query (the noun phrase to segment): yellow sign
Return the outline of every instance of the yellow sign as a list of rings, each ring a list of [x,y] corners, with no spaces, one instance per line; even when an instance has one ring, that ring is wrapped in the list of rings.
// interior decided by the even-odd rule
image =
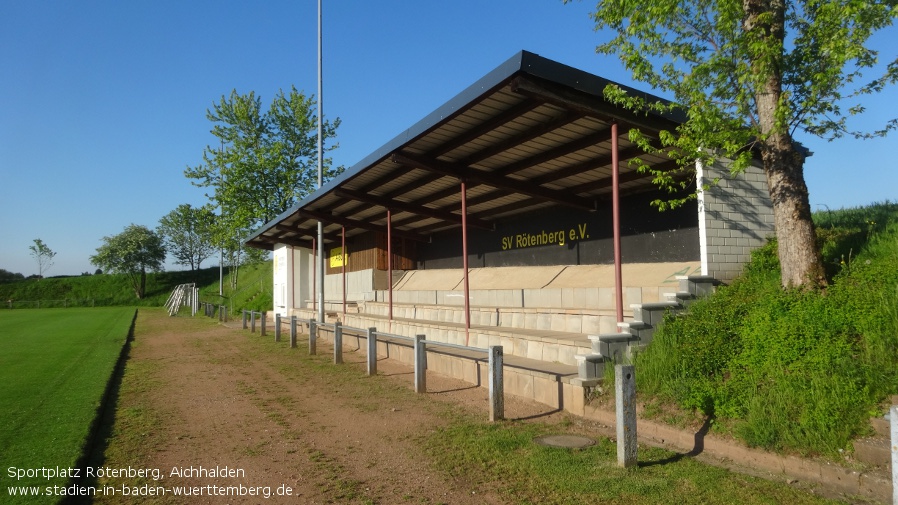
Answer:
[[[339,247],[330,249],[329,254],[329,265],[333,268],[338,267],[342,267],[344,264],[343,255],[343,251],[342,247]]]

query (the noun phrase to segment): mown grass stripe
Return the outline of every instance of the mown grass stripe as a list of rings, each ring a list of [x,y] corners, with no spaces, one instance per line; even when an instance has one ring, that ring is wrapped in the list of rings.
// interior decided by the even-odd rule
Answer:
[[[111,308],[59,309],[8,311],[0,312],[0,469],[0,502],[8,499],[8,486],[64,486],[69,479],[62,476],[49,480],[42,477],[18,480],[10,476],[10,469],[73,467],[80,456],[110,377],[128,334],[134,313],[134,308]],[[44,496],[34,499],[17,498],[16,503],[46,503],[54,501]]]

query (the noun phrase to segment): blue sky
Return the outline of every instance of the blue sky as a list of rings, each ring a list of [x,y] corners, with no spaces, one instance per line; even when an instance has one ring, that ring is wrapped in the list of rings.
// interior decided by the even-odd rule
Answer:
[[[317,2],[313,0],[271,0],[262,2],[157,0],[153,1],[89,0],[80,1],[0,0],[0,263],[0,268],[29,275],[38,272],[27,248],[39,237],[58,254],[48,276],[94,271],[88,260],[105,237],[119,233],[131,222],[155,228],[160,218],[181,203],[204,204],[203,190],[192,186],[182,173],[187,166],[200,164],[205,146],[214,142],[205,111],[234,89],[243,94],[254,90],[266,107],[276,92],[294,85],[308,94],[317,94]],[[324,116],[341,118],[335,162],[350,167],[522,49],[649,92],[644,85],[631,82],[618,60],[594,54],[599,38],[588,15],[596,3],[589,1],[563,5],[561,0],[422,1],[325,2],[324,21]],[[799,137],[815,154],[805,165],[813,208],[836,208],[898,198],[898,179],[894,166],[894,137],[866,142],[846,140],[833,143]],[[897,113],[898,91],[893,89],[867,102],[869,124],[878,126]],[[894,53],[895,29],[877,39]]]

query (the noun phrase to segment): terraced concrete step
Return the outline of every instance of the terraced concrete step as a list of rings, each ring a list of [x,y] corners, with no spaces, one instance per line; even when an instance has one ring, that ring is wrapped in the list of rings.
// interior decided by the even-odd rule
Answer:
[[[608,333],[610,334],[589,335],[588,338],[591,341],[593,353],[615,361],[620,361],[623,357],[627,355],[627,349],[631,344],[639,341],[639,338],[629,333]]]
[[[881,438],[864,438],[853,441],[855,459],[863,463],[879,466],[886,466],[890,464],[891,460],[891,449],[889,439]]]

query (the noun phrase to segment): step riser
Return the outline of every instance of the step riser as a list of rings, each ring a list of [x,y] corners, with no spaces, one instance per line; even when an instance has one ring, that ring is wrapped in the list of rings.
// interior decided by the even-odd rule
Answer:
[[[379,318],[372,318],[362,314],[347,314],[341,323],[345,326],[356,328],[364,328],[375,327],[380,331],[411,338],[418,334],[424,334],[430,340],[485,349],[492,345],[502,345],[504,354],[549,362],[556,362],[568,365],[577,366],[575,355],[589,353],[589,343],[583,335],[578,339],[560,341],[548,337],[514,336],[512,331],[507,331],[500,328],[492,329],[472,329],[467,337],[463,327],[444,325],[426,321],[389,321]],[[297,313],[298,318],[316,317],[310,311],[304,314]]]
[[[661,325],[668,314],[678,314],[684,312],[695,299],[709,295],[714,292],[719,283],[712,278],[704,276],[692,276],[688,277],[678,277],[680,284],[678,293],[672,294],[667,302],[661,302],[632,305],[634,322],[618,324],[620,331],[626,332],[634,337],[633,341],[625,342],[613,334],[591,336],[593,354],[603,357],[606,363],[619,363],[632,358],[634,354],[644,349],[652,340],[655,330]],[[586,380],[592,378],[600,369],[602,363],[589,363],[587,367],[580,370],[580,378]],[[603,341],[603,336],[613,341]]]

